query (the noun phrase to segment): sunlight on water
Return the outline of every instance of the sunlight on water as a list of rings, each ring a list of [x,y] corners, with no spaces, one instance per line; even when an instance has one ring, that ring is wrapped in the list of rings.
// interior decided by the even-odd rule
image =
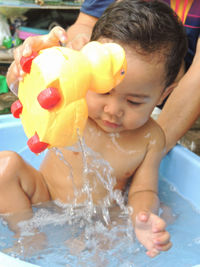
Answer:
[[[81,190],[77,190],[74,183],[74,188],[77,197],[83,193],[87,193],[87,200],[81,205],[75,202],[71,205],[61,203],[56,201],[34,206],[33,209],[34,214],[32,218],[26,221],[22,221],[18,224],[21,230],[21,235],[17,237],[9,229],[5,221],[1,218],[0,231],[0,247],[2,251],[10,255],[38,265],[42,267],[77,267],[81,266],[92,267],[98,266],[111,267],[121,266],[122,267],[159,267],[163,266],[168,267],[191,267],[196,264],[200,264],[200,229],[199,225],[200,219],[200,214],[195,211],[191,205],[177,194],[176,189],[170,185],[162,178],[160,180],[160,186],[159,190],[162,203],[162,207],[160,211],[161,216],[168,222],[168,230],[171,234],[173,245],[172,249],[166,253],[162,253],[154,259],[148,258],[145,254],[145,249],[136,241],[129,215],[130,211],[126,206],[127,195],[124,196],[119,190],[114,190],[115,180],[112,176],[112,169],[107,162],[103,160],[100,156],[85,145],[84,140],[80,140],[78,148],[70,148],[82,151],[84,167],[83,170],[84,186]],[[92,195],[91,196],[92,186],[88,177],[93,174],[101,182],[108,193],[98,206],[93,204]],[[68,167],[70,171],[70,177],[73,181],[73,171],[69,163],[65,161],[61,152],[58,148],[53,150],[58,156]]]

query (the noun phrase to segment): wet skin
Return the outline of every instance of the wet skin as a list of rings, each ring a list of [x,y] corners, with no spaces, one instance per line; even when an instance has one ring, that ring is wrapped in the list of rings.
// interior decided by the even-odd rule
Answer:
[[[169,235],[165,230],[165,223],[156,214],[159,207],[159,201],[157,196],[158,176],[158,168],[165,149],[165,138],[163,132],[156,122],[152,120],[150,116],[154,108],[169,92],[170,87],[164,90],[165,74],[164,63],[161,56],[156,54],[146,56],[139,54],[132,48],[126,47],[127,65],[127,73],[122,83],[108,93],[101,95],[89,91],[87,95],[87,101],[89,113],[89,117],[84,134],[85,143],[109,163],[113,170],[113,175],[116,179],[115,188],[123,190],[129,178],[132,177],[129,193],[129,205],[133,207],[134,211],[132,218],[138,240],[147,248],[147,254],[152,257],[161,251],[170,249]],[[72,202],[74,198],[74,188],[69,167],[65,165],[53,151],[48,151],[39,172],[28,165],[15,153],[5,152],[0,152],[0,164],[8,167],[1,169],[0,202],[0,209],[1,213],[17,211],[28,208],[33,204],[51,199],[57,199],[64,202]],[[82,173],[82,156],[80,152],[75,152],[64,149],[60,149],[64,157],[72,166],[74,185],[79,189],[83,187],[84,181]],[[95,185],[92,194],[94,203],[98,203],[107,193],[107,189],[91,174],[88,179]],[[81,202],[85,200],[86,195],[82,194],[76,201]]]

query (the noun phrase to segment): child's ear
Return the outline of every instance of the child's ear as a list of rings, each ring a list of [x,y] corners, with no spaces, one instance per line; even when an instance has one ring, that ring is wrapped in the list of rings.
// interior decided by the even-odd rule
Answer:
[[[158,106],[162,104],[164,100],[173,90],[178,84],[178,82],[175,82],[173,83],[169,86],[166,88],[165,89],[161,95],[159,99],[157,104]]]
[[[178,74],[177,74],[176,78],[173,83],[166,88],[160,97],[159,101],[158,99],[158,104],[157,104],[158,106],[162,104],[164,99],[169,95],[178,84],[180,80],[181,80],[185,73],[185,65],[184,60],[183,60]]]

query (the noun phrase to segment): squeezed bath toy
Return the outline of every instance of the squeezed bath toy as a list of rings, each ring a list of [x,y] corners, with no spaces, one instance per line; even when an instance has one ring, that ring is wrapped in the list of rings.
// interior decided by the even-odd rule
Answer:
[[[53,47],[42,50],[38,53],[34,53],[29,57],[22,57],[20,62],[23,70],[26,72],[24,79],[19,83],[18,100],[12,104],[11,111],[16,118],[20,118],[26,134],[29,139],[27,143],[31,151],[37,154],[48,148],[70,146],[76,143],[78,139],[78,134],[82,135],[88,116],[88,111],[85,97],[88,90],[94,91],[98,93],[107,93],[123,80],[126,70],[126,64],[125,53],[123,49],[120,45],[113,43],[106,43],[104,44],[94,41],[85,45],[79,52],[65,47]]]

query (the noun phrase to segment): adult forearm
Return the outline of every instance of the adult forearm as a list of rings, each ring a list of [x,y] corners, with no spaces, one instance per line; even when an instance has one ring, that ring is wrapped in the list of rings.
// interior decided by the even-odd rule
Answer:
[[[196,55],[193,62],[191,66],[187,72],[180,81],[177,87],[173,91],[167,101],[157,121],[160,125],[164,131],[166,136],[166,152],[168,152],[177,142],[191,127],[200,114],[200,77],[199,73],[200,67],[200,43],[198,43]]]
[[[195,77],[195,75],[191,73],[192,69],[183,77],[178,86],[174,90],[167,101],[157,121],[160,125],[164,131],[166,136],[166,154],[177,142],[191,127],[199,115],[200,109],[200,75],[196,73],[199,77]]]

